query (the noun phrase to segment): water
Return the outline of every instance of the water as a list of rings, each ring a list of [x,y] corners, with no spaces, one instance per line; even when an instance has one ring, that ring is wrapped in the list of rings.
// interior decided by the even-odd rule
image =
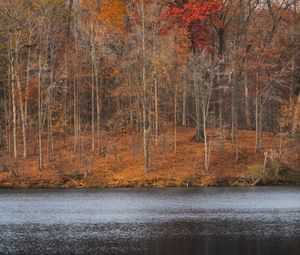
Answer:
[[[208,255],[225,254],[257,254],[270,255],[283,254],[294,255],[300,255],[300,188],[267,188],[226,188],[164,189],[100,189],[78,190],[0,190],[0,254],[138,254],[160,254],[165,255],[188,254]]]

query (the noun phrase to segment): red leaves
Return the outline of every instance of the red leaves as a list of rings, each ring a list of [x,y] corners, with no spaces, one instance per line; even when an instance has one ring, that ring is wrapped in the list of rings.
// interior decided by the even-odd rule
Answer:
[[[174,17],[180,15],[184,13],[184,10],[179,8],[173,8],[169,9],[170,13],[168,14]]]
[[[210,35],[211,22],[213,21],[218,24],[218,19],[217,15],[222,12],[222,6],[220,2],[214,1],[200,1],[190,0],[188,3],[183,5],[183,8],[169,8],[162,14],[161,19],[164,20],[171,20],[176,23],[180,26],[186,28],[189,32],[189,36],[191,40],[193,45],[199,47],[204,47],[211,51],[212,47],[208,45],[210,38],[209,33]]]
[[[217,14],[221,13],[221,6],[219,2],[202,2],[200,3],[193,3],[185,4],[184,7],[183,21],[185,21],[186,25],[188,25],[196,21],[198,21],[202,22]]]
[[[211,17],[222,12],[222,8],[220,3],[215,1],[207,2],[199,2],[191,1],[187,4],[183,4],[183,8],[170,8],[165,11],[162,15],[161,17],[164,19],[171,18],[177,18],[180,22],[181,20],[181,25],[186,26],[187,26],[194,22],[199,21],[201,22],[207,20]]]

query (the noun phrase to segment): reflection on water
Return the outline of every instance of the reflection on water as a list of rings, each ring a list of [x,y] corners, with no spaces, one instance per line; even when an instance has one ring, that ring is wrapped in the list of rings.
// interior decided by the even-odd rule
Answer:
[[[206,188],[204,189],[135,189],[43,190],[0,190],[0,254],[162,254],[166,255],[183,254],[206,254],[210,255],[221,254],[271,254],[283,254],[300,255],[300,188]]]

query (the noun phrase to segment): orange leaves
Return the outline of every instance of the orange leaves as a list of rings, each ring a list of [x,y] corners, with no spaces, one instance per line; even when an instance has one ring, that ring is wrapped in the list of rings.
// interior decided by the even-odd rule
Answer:
[[[100,4],[99,9],[100,11],[97,17],[104,25],[107,31],[111,31],[119,33],[119,32],[123,32],[125,25],[124,19],[127,11],[126,6],[122,0],[102,0]]]
[[[122,33],[124,29],[125,25],[125,16],[127,11],[125,3],[121,0],[103,0],[99,1],[95,0],[85,0],[80,2],[83,8],[89,15],[90,22],[92,22],[96,24],[101,25],[101,30],[111,33]]]
[[[36,91],[38,84],[38,77],[35,76],[33,77],[29,80],[28,85],[25,95],[26,99],[24,100],[32,99],[34,98],[32,94]]]

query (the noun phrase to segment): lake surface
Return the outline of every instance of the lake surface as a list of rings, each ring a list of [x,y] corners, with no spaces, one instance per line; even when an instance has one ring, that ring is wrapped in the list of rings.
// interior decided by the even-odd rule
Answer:
[[[225,254],[252,254],[274,255],[279,254],[300,255],[300,188],[278,188],[256,187],[254,188],[239,188],[139,189],[99,189],[77,190],[0,190],[0,254],[138,254],[161,254],[165,255],[188,254],[206,255]]]

